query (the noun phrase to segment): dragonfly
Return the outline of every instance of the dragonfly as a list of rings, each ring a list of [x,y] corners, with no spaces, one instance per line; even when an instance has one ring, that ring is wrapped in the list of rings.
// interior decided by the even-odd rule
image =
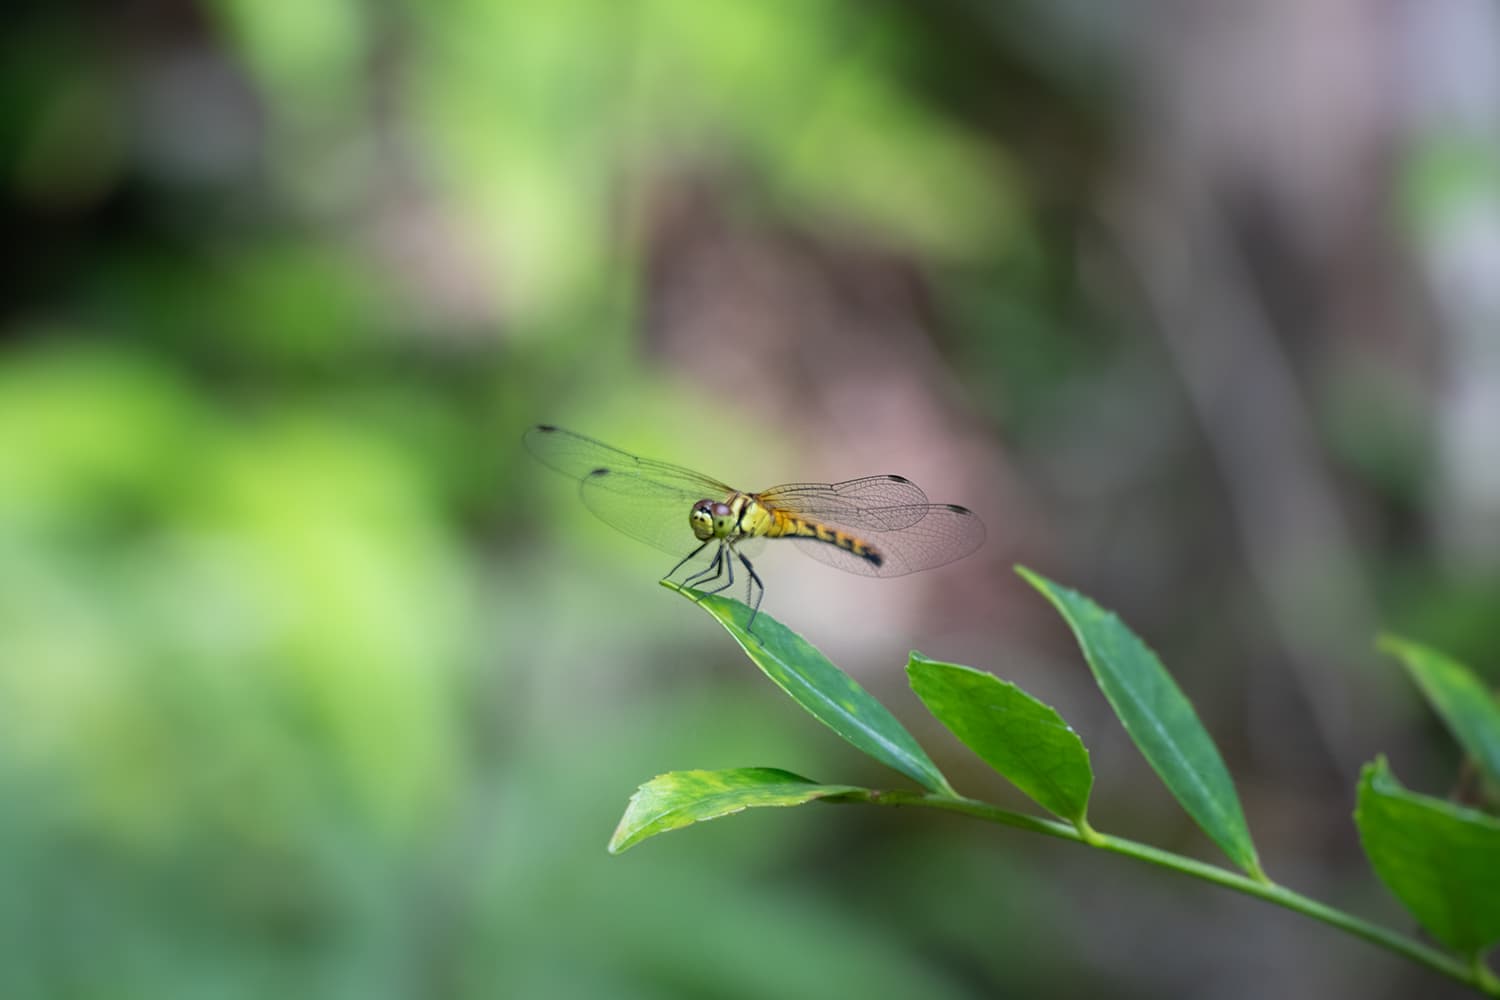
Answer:
[[[766,589],[750,558],[766,539],[788,539],[806,555],[847,572],[874,577],[896,577],[950,563],[974,552],[986,538],[984,524],[971,510],[955,504],[931,503],[923,489],[900,475],[879,475],[832,483],[790,483],[755,492],[744,491],[687,468],[632,454],[553,425],[533,425],[524,435],[525,446],[539,461],[577,482],[581,500],[592,513],[616,530],[680,559],[666,575],[668,580],[707,548],[717,546],[707,566],[687,576],[680,585],[697,589],[705,596],[733,588],[737,561],[746,573],[746,600],[752,608],[746,631],[751,631]]]

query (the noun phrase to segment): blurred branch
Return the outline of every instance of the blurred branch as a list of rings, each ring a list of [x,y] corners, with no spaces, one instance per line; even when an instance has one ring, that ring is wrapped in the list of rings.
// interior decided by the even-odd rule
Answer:
[[[1314,433],[1294,377],[1223,218],[1202,187],[1164,168],[1110,210],[1114,229],[1132,263],[1156,325],[1179,370],[1227,489],[1239,538],[1253,580],[1327,752],[1342,773],[1357,769],[1360,757],[1353,738],[1354,718],[1345,685],[1329,669],[1372,633],[1374,617],[1351,536],[1317,452]]]
[[[1401,38],[1413,93],[1406,173],[1415,249],[1430,291],[1441,348],[1441,386],[1437,394],[1437,488],[1431,526],[1450,564],[1482,573],[1500,568],[1500,464],[1495,461],[1495,434],[1500,425],[1500,287],[1494,278],[1500,269],[1500,80],[1494,54],[1500,39],[1500,9],[1482,0],[1449,0],[1411,7]]]

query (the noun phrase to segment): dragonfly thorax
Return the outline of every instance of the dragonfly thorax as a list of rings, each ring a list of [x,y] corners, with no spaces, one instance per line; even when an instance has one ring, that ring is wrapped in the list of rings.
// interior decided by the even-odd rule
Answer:
[[[707,541],[713,538],[726,538],[735,532],[738,519],[735,509],[729,504],[704,498],[695,504],[690,513],[690,524],[694,534],[700,541]]]

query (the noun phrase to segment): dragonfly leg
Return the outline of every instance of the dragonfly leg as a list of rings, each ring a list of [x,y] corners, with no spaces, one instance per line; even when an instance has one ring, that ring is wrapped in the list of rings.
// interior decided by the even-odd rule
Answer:
[[[732,565],[732,559],[726,557],[724,560],[724,565],[727,572],[727,581],[712,590],[704,592],[704,596],[721,592],[733,586],[734,581],[734,577]],[[721,548],[721,555],[725,551]]]
[[[703,550],[713,539],[706,540],[681,560],[665,575],[664,579],[668,579]]]
[[[743,554],[735,553],[745,568],[750,579],[747,585],[747,599],[751,596],[752,586],[758,586],[760,591],[752,606],[752,613],[746,627],[746,632],[751,632],[755,618],[758,614],[760,604],[764,597],[765,590],[763,582],[757,574],[749,560]]]
[[[716,580],[727,572],[727,581],[711,590],[701,591],[694,603],[701,603],[704,598],[710,595],[718,593],[732,586],[734,582],[734,577],[731,559],[727,551],[728,546],[721,546],[715,563],[721,560],[725,573],[716,574],[712,579]]]
[[[723,574],[723,567],[725,563],[723,545],[718,551],[708,567],[684,579],[682,586],[687,587],[700,583],[719,579]]]

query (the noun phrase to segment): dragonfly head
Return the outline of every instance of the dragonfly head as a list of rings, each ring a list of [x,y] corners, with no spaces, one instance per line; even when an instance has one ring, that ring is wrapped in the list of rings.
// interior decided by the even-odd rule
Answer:
[[[707,541],[715,537],[723,538],[728,536],[734,528],[735,516],[732,508],[727,504],[709,499],[697,501],[690,513],[690,524],[694,534],[700,541]]]

